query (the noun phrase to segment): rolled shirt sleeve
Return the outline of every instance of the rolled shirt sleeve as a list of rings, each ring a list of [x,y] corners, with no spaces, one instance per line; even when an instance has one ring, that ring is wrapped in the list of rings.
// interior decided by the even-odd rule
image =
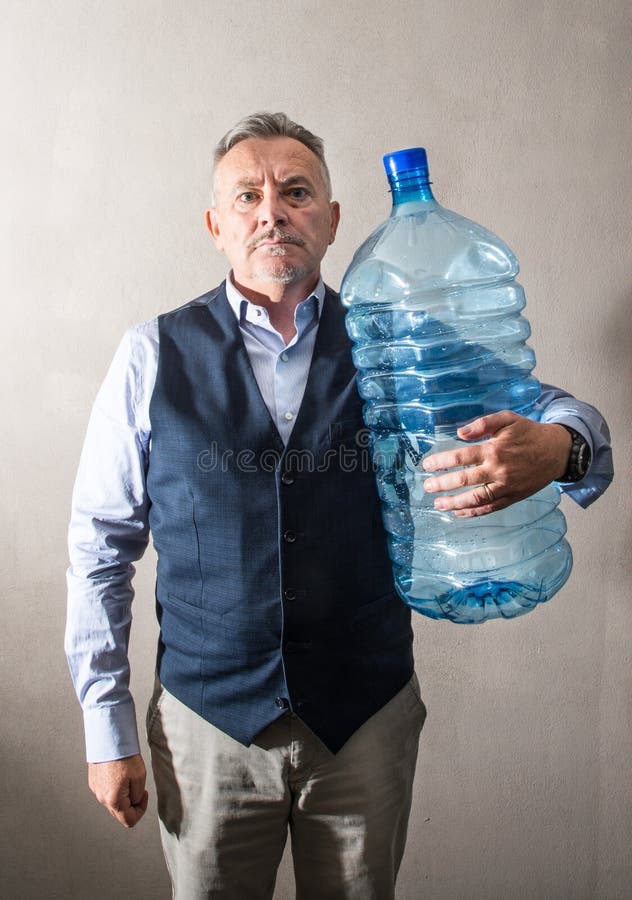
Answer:
[[[613,480],[614,472],[610,433],[604,418],[594,406],[579,400],[561,389],[543,383],[539,403],[543,410],[541,421],[566,425],[572,428],[585,438],[591,449],[591,464],[584,478],[577,483],[560,483],[561,490],[584,508],[588,506],[601,496]]]

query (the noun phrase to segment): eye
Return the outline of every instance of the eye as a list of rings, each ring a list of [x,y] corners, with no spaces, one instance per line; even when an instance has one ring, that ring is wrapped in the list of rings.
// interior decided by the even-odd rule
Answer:
[[[255,195],[254,191],[243,191],[238,197],[238,201],[245,203],[251,203],[255,199]]]
[[[289,194],[292,199],[300,201],[305,199],[309,196],[308,192],[305,187],[301,187],[297,186],[290,189]]]

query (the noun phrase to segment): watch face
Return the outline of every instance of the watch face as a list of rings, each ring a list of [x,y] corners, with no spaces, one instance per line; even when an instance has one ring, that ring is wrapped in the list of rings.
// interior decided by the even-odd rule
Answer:
[[[566,473],[563,480],[572,483],[579,481],[586,475],[591,461],[591,451],[588,443],[583,436],[573,429],[568,426],[564,426],[568,430],[572,437],[572,444]]]
[[[579,449],[577,461],[577,467],[579,478],[583,478],[589,468],[591,457],[591,453],[590,448],[587,442],[584,440]]]

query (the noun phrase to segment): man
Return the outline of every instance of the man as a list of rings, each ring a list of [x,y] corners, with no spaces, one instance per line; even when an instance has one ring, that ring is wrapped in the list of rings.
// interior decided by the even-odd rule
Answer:
[[[289,824],[298,897],[389,900],[403,853],[419,735],[425,715],[413,669],[410,612],[394,593],[372,472],[344,465],[341,452],[363,426],[341,303],[320,278],[320,262],[336,234],[340,212],[331,192],[321,140],[283,115],[260,114],[241,121],[218,145],[207,227],[232,267],[225,284],[194,302],[127,332],[94,406],[75,488],[70,536],[68,659],[85,718],[90,788],[118,821],[131,828],[146,811],[145,767],[139,752],[127,659],[133,562],[143,554],[151,530],[158,555],[157,608],[160,625],[156,690],[147,716],[164,852],[177,898],[270,898]],[[556,479],[579,479],[565,487],[584,506],[597,497],[611,478],[607,430],[597,411],[552,388],[545,390],[543,424],[505,412],[474,423],[466,437],[488,442],[435,458],[436,468],[471,467],[434,477],[435,491],[466,485],[470,490],[436,502],[463,515],[479,515],[517,501]],[[589,471],[567,471],[580,452],[593,454]]]

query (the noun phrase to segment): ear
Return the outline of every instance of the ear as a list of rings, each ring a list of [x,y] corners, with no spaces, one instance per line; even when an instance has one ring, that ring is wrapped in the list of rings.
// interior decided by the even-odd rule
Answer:
[[[330,204],[330,215],[331,219],[330,223],[329,244],[334,242],[340,219],[340,204],[336,201],[332,201]]]
[[[217,249],[221,252],[223,252],[223,241],[221,237],[217,211],[214,207],[206,210],[205,217],[206,226],[211,235]]]

